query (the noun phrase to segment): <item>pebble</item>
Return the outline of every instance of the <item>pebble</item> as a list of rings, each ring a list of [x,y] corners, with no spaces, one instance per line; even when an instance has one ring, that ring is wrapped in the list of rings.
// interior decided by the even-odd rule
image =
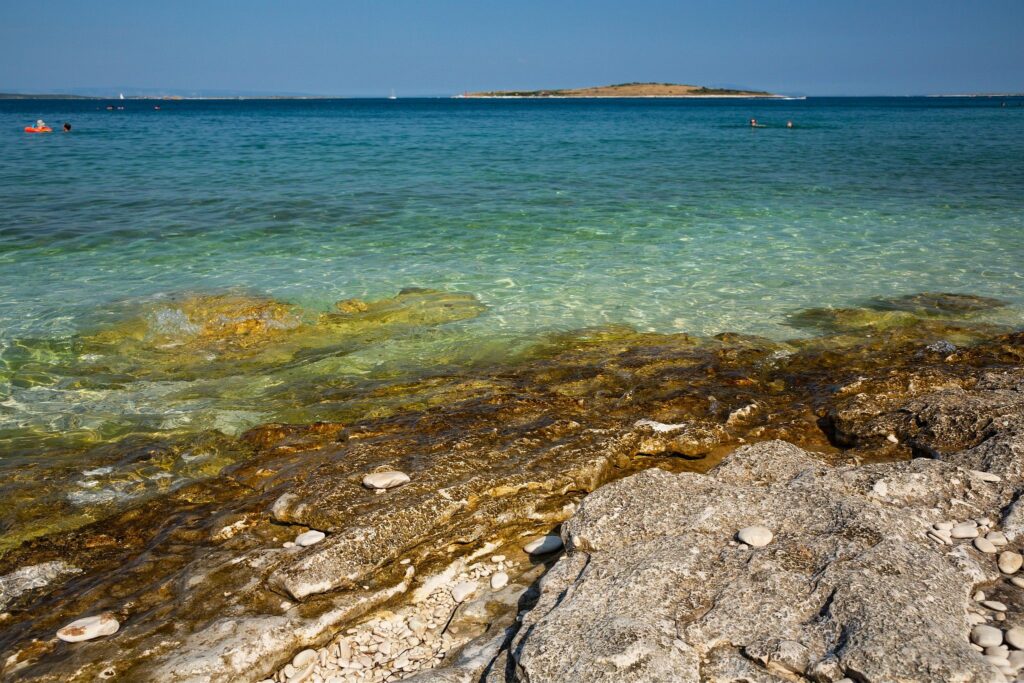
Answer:
[[[750,526],[739,530],[737,533],[738,540],[752,547],[763,547],[769,544],[773,539],[773,533],[765,527],[761,526]]]
[[[478,586],[476,582],[469,581],[465,581],[457,584],[452,588],[451,593],[453,599],[458,603],[462,602],[477,590]]]
[[[295,543],[291,541],[287,541],[282,544],[282,547],[287,549],[295,547]]]
[[[1024,577],[1015,576],[1010,578],[1010,582],[1017,587],[1024,588]]]
[[[937,522],[933,524],[934,529],[942,531],[948,531],[952,530],[955,525],[955,523],[951,521],[944,521],[940,522]]]
[[[543,555],[563,549],[563,543],[560,536],[556,535],[547,535],[530,542],[523,546],[523,550],[530,555]]]
[[[504,572],[499,571],[492,575],[490,579],[490,585],[493,590],[498,590],[506,586],[509,581],[508,575]]]
[[[989,609],[1000,612],[1004,612],[1007,610],[1007,606],[1003,603],[998,601],[990,600],[986,600],[981,602],[981,604]]]
[[[972,642],[981,647],[999,646],[1003,641],[1003,632],[997,628],[986,625],[975,625],[971,631],[970,637]]]
[[[68,624],[57,631],[57,637],[61,640],[67,642],[77,642],[90,640],[95,638],[114,634],[119,630],[120,624],[112,613],[104,613],[99,615],[82,618]]]
[[[1024,650],[1024,628],[1016,626],[1007,630],[1004,635],[1006,643],[1018,650]]]
[[[1018,553],[1011,551],[1004,551],[999,555],[998,564],[1000,571],[1006,574],[1014,574],[1018,572],[1024,564],[1024,556]]]
[[[973,595],[972,599],[978,602],[984,601],[987,598],[984,592],[979,590]]]
[[[386,471],[367,474],[362,481],[363,486],[370,489],[376,489],[381,490],[393,488],[410,482],[411,480],[407,474],[399,471]]]
[[[1008,657],[1009,653],[1009,649],[1007,645],[1003,644],[1005,645],[993,646],[984,648],[984,654],[992,656]]]
[[[326,536],[323,532],[316,530],[311,530],[298,535],[295,539],[294,543],[301,547],[306,547],[311,546],[323,540]]]
[[[1010,653],[1008,657],[1011,666],[1017,669],[1024,668],[1024,651],[1017,650]]]
[[[948,545],[952,545],[952,539],[948,530],[932,530],[927,532],[927,536],[931,539],[941,544]]]
[[[495,555],[491,557],[491,561],[496,564],[505,561],[506,558],[505,555]]]
[[[983,481],[995,483],[1000,481],[1003,479],[1000,476],[992,473],[975,470],[969,470],[969,474]]]
[[[998,550],[994,543],[983,537],[974,538],[973,545],[980,551],[987,554],[995,554]]]
[[[1009,543],[1003,532],[999,531],[993,531],[986,535],[987,539],[997,546],[1005,546]]]
[[[293,659],[291,663],[297,669],[301,669],[318,658],[317,652],[312,649],[307,649],[298,653]]]
[[[976,523],[972,521],[959,524],[951,530],[951,537],[957,539],[961,539],[976,538],[978,535],[978,529]]]

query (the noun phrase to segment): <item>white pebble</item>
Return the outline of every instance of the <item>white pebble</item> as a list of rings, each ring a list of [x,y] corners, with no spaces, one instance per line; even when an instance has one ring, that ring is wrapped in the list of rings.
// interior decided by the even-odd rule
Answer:
[[[991,531],[986,536],[987,539],[997,546],[1004,546],[1008,544],[1008,540],[1002,531]]]
[[[973,600],[980,602],[986,599],[986,596],[984,592],[979,590],[973,596]]]
[[[986,538],[980,537],[974,539],[973,544],[979,551],[988,554],[995,554],[998,550],[994,544]]]
[[[316,650],[307,649],[296,654],[291,663],[297,669],[301,669],[318,658]]]
[[[381,490],[393,488],[411,482],[410,477],[404,473],[399,471],[386,471],[367,474],[362,481],[363,487]]]
[[[1015,576],[1010,578],[1010,582],[1017,587],[1024,588],[1024,577]]]
[[[499,564],[505,560],[507,558],[503,555],[495,555],[491,557],[491,561],[494,563]]]
[[[983,481],[990,482],[999,482],[1002,480],[1000,476],[992,473],[975,470],[969,470],[969,474]]]
[[[981,647],[987,647],[1000,645],[1003,641],[1003,632],[997,628],[986,625],[978,625],[973,627],[970,636],[972,642]]]
[[[769,544],[773,539],[773,534],[768,528],[761,526],[750,526],[739,530],[737,533],[738,540],[752,547],[763,547]]]
[[[933,526],[936,530],[945,531],[950,531],[955,526],[954,522],[950,521],[941,521],[933,524]]]
[[[118,631],[120,624],[112,613],[104,613],[99,615],[82,618],[68,624],[57,631],[57,637],[61,640],[67,642],[77,642],[90,640],[99,637],[111,635]]]
[[[456,584],[451,590],[452,598],[458,603],[462,602],[477,590],[478,586],[476,582],[466,581]]]
[[[1003,603],[998,601],[990,600],[986,600],[981,602],[982,605],[992,610],[1000,612],[1004,612],[1007,610],[1007,606]]]
[[[1016,625],[1013,629],[1008,629],[1004,636],[1007,640],[1007,643],[1012,647],[1014,647],[1020,650],[1024,650],[1024,629]]]
[[[499,571],[492,575],[490,579],[490,585],[493,590],[498,590],[506,586],[509,581],[508,575],[504,572]]]
[[[550,553],[562,549],[563,543],[559,535],[547,535],[523,545],[523,550],[530,555],[541,555]]]
[[[1005,551],[999,554],[998,564],[1000,571],[1006,574],[1014,574],[1019,571],[1024,563],[1024,556],[1018,553],[1011,551]]]
[[[957,539],[977,538],[978,532],[977,524],[973,521],[959,524],[951,530],[951,537]]]
[[[295,539],[294,543],[301,547],[307,547],[318,543],[324,539],[326,535],[322,532],[317,530],[311,530],[298,535]]]

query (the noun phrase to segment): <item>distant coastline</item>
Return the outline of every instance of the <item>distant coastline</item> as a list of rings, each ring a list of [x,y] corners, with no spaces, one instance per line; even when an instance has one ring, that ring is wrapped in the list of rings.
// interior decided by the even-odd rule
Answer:
[[[635,82],[620,84],[572,89],[549,89],[526,91],[492,91],[468,92],[455,97],[474,98],[524,99],[529,98],[711,98],[784,98],[784,96],[765,91],[733,89],[669,83],[645,83]]]

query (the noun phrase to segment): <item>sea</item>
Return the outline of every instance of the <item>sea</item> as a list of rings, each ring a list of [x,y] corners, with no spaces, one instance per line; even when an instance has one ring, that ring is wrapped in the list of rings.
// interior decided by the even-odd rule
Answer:
[[[11,541],[94,519],[98,508],[212,475],[233,457],[226,446],[179,446],[158,466],[122,456],[128,446],[211,434],[229,439],[265,422],[356,418],[374,411],[367,389],[526,358],[541,339],[604,327],[698,335],[732,332],[785,339],[814,333],[792,322],[801,309],[858,307],[873,299],[925,292],[967,293],[1004,300],[992,322],[1019,327],[1024,306],[1024,97],[810,98],[798,100],[730,99],[604,99],[0,100],[0,483],[0,536]],[[319,352],[303,355],[302,343],[253,359],[236,343],[231,362],[218,365],[216,342],[196,344],[200,308],[224,323],[223,297],[255,307],[257,327],[316,325],[317,317],[362,310],[339,301],[391,302],[402,291],[441,297],[467,294],[475,306],[449,317],[401,313],[368,332],[361,326],[341,344],[314,343]],[[34,524],[43,508],[59,510],[63,521]],[[53,126],[52,134],[25,134],[38,118]],[[284,319],[265,307],[290,306]]]

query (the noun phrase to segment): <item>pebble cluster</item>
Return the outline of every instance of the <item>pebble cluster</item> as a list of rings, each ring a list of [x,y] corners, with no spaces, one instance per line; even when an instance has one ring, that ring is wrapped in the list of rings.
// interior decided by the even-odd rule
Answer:
[[[502,555],[494,555],[487,561],[475,563],[429,593],[422,601],[406,606],[396,612],[383,612],[354,628],[349,629],[324,648],[303,650],[271,679],[267,679],[261,683],[380,683],[402,680],[422,670],[437,667],[448,654],[464,645],[470,637],[457,635],[449,628],[460,604],[490,588],[496,591],[506,586],[516,563]]]
[[[989,599],[983,591],[978,591],[972,596],[976,606],[967,615],[968,622],[972,627],[970,634],[971,645],[1010,679],[1014,679],[1024,668],[1024,628],[1017,626],[1006,628],[1000,627],[1006,622],[1008,606],[1001,601]],[[963,521],[944,521],[935,523],[927,533],[929,539],[944,545],[953,545],[955,541],[970,542],[980,553],[993,556],[1001,573],[1014,586],[1024,589],[1024,577],[1016,575],[1024,564],[1024,555],[1006,548],[1008,540],[1002,532],[993,528],[995,523],[985,517]]]

